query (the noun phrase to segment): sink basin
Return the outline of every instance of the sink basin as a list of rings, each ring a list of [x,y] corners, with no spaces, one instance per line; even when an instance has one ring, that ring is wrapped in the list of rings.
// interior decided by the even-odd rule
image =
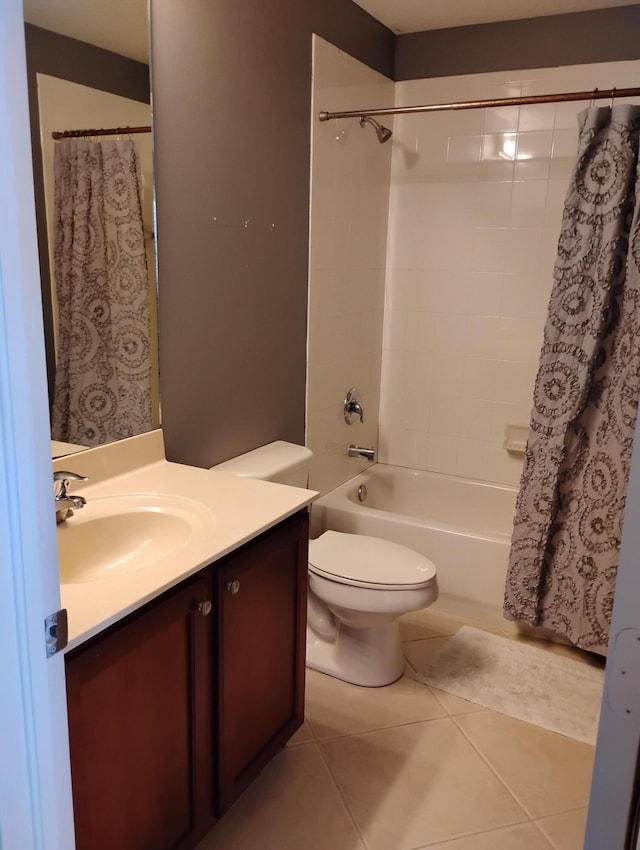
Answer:
[[[175,556],[190,543],[195,533],[212,531],[214,525],[211,513],[200,503],[180,497],[138,494],[87,499],[87,505],[57,527],[60,584],[71,584],[100,581],[151,566],[168,557]]]

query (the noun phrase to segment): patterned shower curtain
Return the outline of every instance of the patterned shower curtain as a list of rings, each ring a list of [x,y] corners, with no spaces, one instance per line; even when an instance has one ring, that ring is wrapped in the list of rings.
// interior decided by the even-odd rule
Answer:
[[[58,348],[52,412],[52,438],[90,446],[139,434],[152,428],[149,288],[142,216],[140,167],[135,143],[132,139],[97,141],[80,139],[57,143],[55,151],[55,276],[59,315]]]
[[[638,163],[640,106],[616,105],[612,108],[591,108],[581,113],[578,159],[566,198],[551,296],[535,388],[526,457],[516,509],[504,608],[507,617],[549,629],[582,648],[605,655],[608,641],[628,477],[640,387],[640,173]]]

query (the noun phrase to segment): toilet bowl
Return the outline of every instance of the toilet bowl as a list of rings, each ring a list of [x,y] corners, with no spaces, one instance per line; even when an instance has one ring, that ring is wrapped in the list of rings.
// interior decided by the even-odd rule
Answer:
[[[397,622],[398,616],[430,606],[438,597],[436,569],[432,562],[412,549],[389,541],[363,535],[328,531],[309,543],[309,582],[307,636],[307,666],[351,683],[368,687],[380,687],[391,683],[402,675],[404,668]]]
[[[315,540],[310,541],[309,554],[307,644],[307,666],[354,684],[370,687],[384,686],[398,679],[404,671],[397,621],[400,615],[426,608],[437,600],[438,593],[436,569],[432,562],[412,549],[383,539],[354,534],[327,531]],[[305,487],[312,455],[310,449],[282,441],[277,441],[217,465],[213,469],[300,487]]]

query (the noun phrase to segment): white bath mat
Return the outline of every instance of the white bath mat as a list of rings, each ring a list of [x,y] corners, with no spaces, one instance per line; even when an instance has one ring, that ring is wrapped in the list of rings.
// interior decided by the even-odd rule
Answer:
[[[603,685],[604,671],[537,648],[464,625],[417,675],[420,681],[493,710],[590,744],[595,744]]]

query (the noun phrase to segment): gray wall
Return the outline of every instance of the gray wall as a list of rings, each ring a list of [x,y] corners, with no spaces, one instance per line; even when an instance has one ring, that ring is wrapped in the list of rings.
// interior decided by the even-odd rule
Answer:
[[[50,400],[52,396],[55,362],[49,257],[38,102],[37,73],[41,73],[146,103],[150,103],[150,90],[149,69],[147,65],[80,41],[27,24],[25,30],[28,88],[38,243],[40,264],[47,372]]]
[[[446,29],[401,35],[396,39],[395,80],[403,80],[474,73],[635,59],[640,57],[640,4],[608,9]],[[629,80],[630,87],[637,84]]]
[[[152,75],[158,231],[160,370],[163,427],[168,459],[205,467],[275,439],[304,442],[310,143],[311,42],[313,31],[389,76],[393,69],[394,35],[348,0],[180,0],[152,0]]]

